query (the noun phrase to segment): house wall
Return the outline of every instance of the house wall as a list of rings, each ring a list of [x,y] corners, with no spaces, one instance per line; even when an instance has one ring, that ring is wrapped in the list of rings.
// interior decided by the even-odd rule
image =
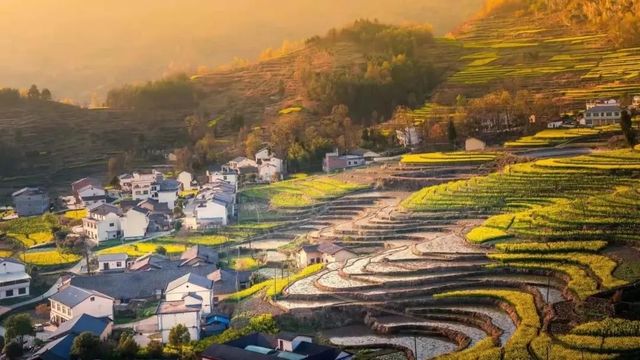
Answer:
[[[86,235],[91,239],[99,242],[111,239],[117,239],[122,235],[121,230],[121,220],[119,216],[113,213],[109,213],[101,220],[89,219],[87,218],[83,219],[83,229]]]
[[[43,193],[38,195],[22,195],[14,197],[13,199],[16,211],[19,216],[28,216],[39,215],[43,213],[48,210],[49,206],[49,197]]]
[[[168,205],[169,209],[173,210],[175,206],[175,201],[177,200],[178,196],[178,192],[176,191],[158,191],[158,192],[153,193],[152,198],[156,199],[160,203],[165,203]]]
[[[91,186],[87,186],[78,192],[78,196],[82,199],[87,197],[106,196],[106,193],[104,189]],[[101,204],[107,201],[103,199],[98,200],[82,200],[84,206],[89,207],[96,204]]]
[[[226,181],[235,186],[237,186],[238,175],[234,173],[221,173],[216,172],[212,173],[208,173],[208,178],[211,183],[215,182],[218,180]]]
[[[134,210],[129,210],[121,221],[123,236],[126,239],[130,239],[141,238],[145,236],[149,224],[149,220],[146,215]]]
[[[120,270],[122,270],[126,269],[127,265],[127,261],[100,261],[98,271]],[[105,265],[108,265],[108,268],[105,268]]]
[[[167,301],[177,301],[182,300],[183,296],[189,293],[194,293],[199,296],[203,298],[202,305],[202,313],[207,314],[211,313],[213,302],[213,290],[200,287],[190,283],[186,283],[170,291],[165,293],[165,297]]]
[[[14,275],[12,274],[18,273],[26,276],[25,265],[7,261],[4,261],[0,263],[0,299],[28,296],[30,292],[30,280],[29,278],[18,280],[11,276],[12,279],[9,278],[9,274]]]
[[[309,265],[322,262],[322,254],[318,252],[307,253],[304,251],[299,251],[297,255],[297,262],[299,267],[305,267]]]
[[[181,172],[178,176],[177,181],[181,183],[183,191],[188,191],[192,190],[191,183],[193,180],[193,178],[191,174],[187,172]]]
[[[264,164],[266,165],[261,165],[259,168],[259,174],[258,176],[260,180],[266,182],[270,182],[280,177],[280,173],[279,169],[275,166],[271,166]]]
[[[228,222],[228,211],[227,207],[221,204],[215,202],[209,201],[204,204],[207,206],[199,207],[201,206],[196,207],[195,211],[195,216],[198,221],[202,220],[211,221],[219,221],[222,226],[226,226]]]
[[[187,312],[189,313],[165,314],[158,314],[157,317],[158,328],[162,336],[162,343],[168,343],[170,330],[177,325],[181,324],[188,328],[191,340],[200,340],[200,312]]]
[[[97,317],[108,317],[112,319],[114,318],[113,313],[114,300],[108,299],[101,296],[91,296],[81,303],[77,305],[71,309],[71,318],[84,314],[88,314]]]

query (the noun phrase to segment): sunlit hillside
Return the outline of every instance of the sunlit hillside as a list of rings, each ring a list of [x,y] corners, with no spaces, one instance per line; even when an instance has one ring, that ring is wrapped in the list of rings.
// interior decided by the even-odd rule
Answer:
[[[443,34],[477,11],[482,0],[458,0],[454,12],[446,2],[435,0],[414,0],[392,1],[379,0],[327,1],[249,0],[245,1],[199,0],[174,1],[164,0],[89,2],[78,0],[45,1],[33,0],[5,0],[0,3],[0,50],[0,86],[24,88],[33,83],[53,89],[55,99],[72,98],[83,104],[89,103],[94,95],[101,99],[108,89],[126,82],[144,81],[157,78],[170,71],[195,69],[199,66],[215,67],[232,61],[236,57],[255,60],[264,49],[279,47],[284,40],[303,40],[310,36],[324,32],[331,27],[342,26],[358,18],[375,18],[391,23],[414,22],[433,24],[436,34]]]

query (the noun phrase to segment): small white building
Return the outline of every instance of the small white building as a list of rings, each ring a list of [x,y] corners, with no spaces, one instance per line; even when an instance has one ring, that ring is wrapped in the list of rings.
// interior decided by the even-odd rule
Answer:
[[[326,153],[322,163],[323,171],[328,172],[356,167],[361,166],[366,164],[365,158],[360,155],[353,155],[349,154],[345,155],[340,155],[337,149],[334,152]]]
[[[109,204],[104,203],[100,204],[97,204],[90,208],[89,209],[87,217],[82,219],[83,225],[83,232],[88,238],[96,243],[112,239],[116,239],[122,237],[121,226],[121,209]]]
[[[183,171],[178,174],[177,180],[180,184],[183,191],[190,191],[192,190],[193,176],[190,172],[184,171]]]
[[[228,183],[232,185],[237,189],[238,183],[238,173],[231,171],[219,171],[207,170],[206,174],[208,178],[209,183],[214,183],[219,181],[223,181]]]
[[[126,270],[128,262],[128,255],[125,253],[118,253],[114,254],[101,254],[97,256],[98,266],[98,271],[102,272],[113,271],[122,271]]]
[[[151,193],[151,198],[156,200],[160,203],[166,203],[169,209],[173,210],[175,206],[175,202],[177,201],[179,194],[181,183],[175,180],[169,180],[161,180],[152,184],[150,189]]]
[[[296,262],[298,267],[303,268],[307,266],[323,262],[322,259],[322,253],[318,249],[318,245],[303,245],[296,255]]]
[[[161,301],[156,311],[156,315],[158,330],[161,334],[163,343],[168,343],[171,329],[180,324],[185,326],[188,330],[190,336],[190,340],[195,341],[200,340],[201,325],[201,311],[202,306],[200,296],[193,294],[185,294],[180,300],[168,301]]]
[[[201,300],[201,314],[207,314],[211,313],[213,302],[213,281],[204,277],[193,273],[189,273],[169,283],[165,291],[165,299],[168,301],[179,301],[183,299],[185,295],[197,295]]]
[[[586,126],[590,127],[615,124],[619,123],[622,117],[622,110],[620,104],[617,100],[612,99],[605,101],[591,101],[586,103],[586,110],[584,114],[584,121]]]
[[[133,208],[129,209],[121,219],[121,224],[123,236],[124,239],[137,239],[142,238],[146,235],[148,227],[150,222],[148,214],[149,214],[149,210],[134,206]]]
[[[28,296],[30,292],[30,283],[31,277],[26,272],[25,265],[17,260],[10,258],[0,258],[0,299],[15,298],[15,297]]]
[[[41,215],[49,209],[50,203],[50,199],[47,193],[42,188],[36,188],[26,187],[13,193],[12,192],[12,197],[16,213],[20,216],[26,216]]]
[[[486,148],[486,143],[483,141],[479,139],[471,137],[470,137],[465,140],[465,151],[484,151]]]
[[[76,200],[76,204],[85,207],[90,207],[99,204],[106,203],[106,192],[100,183],[100,182],[92,178],[83,178],[72,183],[72,192]]]
[[[258,170],[258,179],[262,182],[270,182],[282,180],[285,174],[285,164],[284,160],[277,157],[274,154],[268,147],[265,147],[256,152],[255,156],[255,160]]]
[[[163,179],[164,175],[154,169],[150,173],[136,172],[132,173],[132,179],[130,180],[132,197],[135,200],[144,200],[152,196],[151,188],[153,184]]]
[[[323,243],[318,245],[317,249],[322,255],[322,260],[325,264],[337,262],[343,263],[357,256],[356,254],[340,246],[333,243]]]
[[[51,309],[50,314],[50,321],[56,325],[83,314],[88,314],[97,317],[107,317],[113,320],[113,314],[114,298],[93,290],[88,290],[71,285],[60,288],[57,293],[49,297],[50,305]]]

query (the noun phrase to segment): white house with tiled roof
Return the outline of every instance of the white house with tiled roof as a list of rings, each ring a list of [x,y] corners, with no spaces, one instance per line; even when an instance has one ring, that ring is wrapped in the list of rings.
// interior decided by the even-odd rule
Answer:
[[[100,242],[121,237],[122,234],[121,223],[120,219],[122,214],[120,208],[106,203],[101,203],[89,208],[87,217],[83,218],[83,230],[85,235],[94,242]]]
[[[206,278],[206,277],[192,273],[189,273],[175,280],[171,281],[167,286],[165,293],[165,299],[168,301],[179,301],[188,295],[195,295],[201,299],[201,311],[203,314],[207,314],[211,313],[214,298],[213,281]]]
[[[0,299],[4,299],[25,296],[29,296],[30,283],[31,277],[26,273],[24,264],[17,260],[10,258],[0,258]]]
[[[58,292],[49,298],[51,310],[50,311],[50,319],[52,323],[58,324],[69,320],[77,316],[84,314],[88,314],[97,317],[106,317],[113,319],[114,298],[93,290],[88,290],[71,285],[60,288]],[[132,283],[131,286],[136,286]]]

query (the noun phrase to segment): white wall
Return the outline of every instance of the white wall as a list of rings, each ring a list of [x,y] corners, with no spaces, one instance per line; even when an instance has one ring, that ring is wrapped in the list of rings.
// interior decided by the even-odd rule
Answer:
[[[194,211],[195,215],[198,220],[203,219],[220,219],[221,225],[226,226],[227,224],[228,214],[227,207],[221,204],[211,201],[207,201],[204,206],[197,206]]]
[[[105,271],[122,269],[126,269],[127,263],[127,261],[100,261],[98,271]],[[108,264],[108,269],[105,269],[105,264]]]
[[[108,299],[101,296],[92,296],[82,302],[71,309],[72,317],[79,316],[83,314],[87,314],[91,315],[95,317],[108,317],[113,319],[113,310],[114,302],[112,299]]]
[[[189,312],[187,313],[165,314],[158,314],[157,316],[158,328],[161,333],[163,343],[168,343],[170,330],[177,325],[180,324],[184,325],[189,331],[191,340],[200,340],[200,312]]]
[[[202,313],[207,314],[211,313],[211,311],[213,300],[213,290],[200,287],[190,283],[186,283],[170,291],[165,293],[165,297],[167,301],[177,301],[182,300],[183,296],[189,293],[194,293],[199,296],[203,299],[202,306]]]
[[[140,238],[144,237],[146,233],[147,228],[149,224],[149,220],[146,215],[135,210],[129,210],[121,220],[122,224],[123,236],[125,239]]]
[[[182,188],[184,191],[188,191],[192,190],[191,183],[193,180],[191,173],[182,171],[178,176],[177,181],[181,183],[182,184]]]

